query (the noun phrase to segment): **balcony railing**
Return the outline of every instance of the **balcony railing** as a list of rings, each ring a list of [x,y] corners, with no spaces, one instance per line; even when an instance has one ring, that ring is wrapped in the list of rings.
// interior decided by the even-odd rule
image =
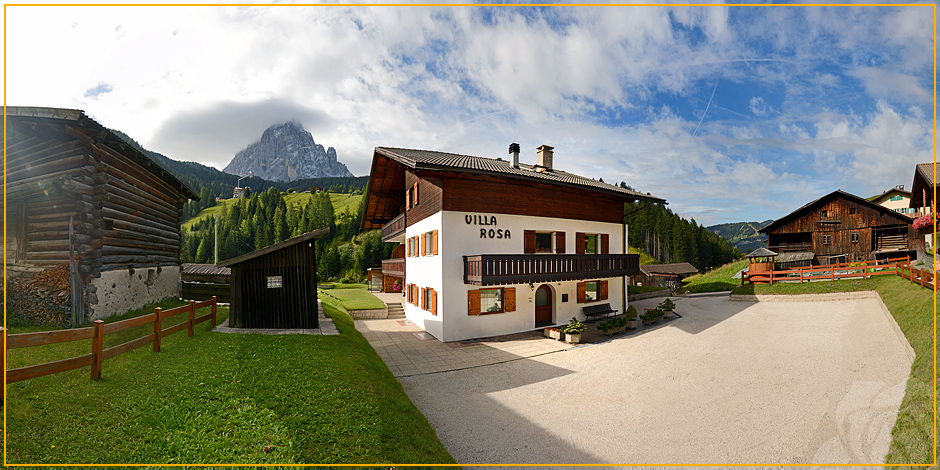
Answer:
[[[493,254],[464,256],[464,284],[481,286],[550,282],[617,277],[639,274],[639,255],[629,254],[523,254],[517,255]]]
[[[405,259],[387,259],[382,261],[382,271],[383,275],[405,278]]]
[[[382,241],[385,242],[399,235],[402,235],[405,231],[405,213],[403,212],[391,220],[382,227]]]

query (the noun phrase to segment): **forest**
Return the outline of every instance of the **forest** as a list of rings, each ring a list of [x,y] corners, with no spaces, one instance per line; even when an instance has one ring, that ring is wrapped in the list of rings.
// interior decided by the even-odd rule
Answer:
[[[363,282],[367,268],[380,265],[381,260],[391,256],[392,246],[382,243],[380,230],[359,233],[362,205],[354,212],[348,210],[336,215],[327,190],[317,193],[304,205],[287,205],[282,192],[273,188],[241,198],[237,204],[223,206],[218,220],[219,260],[230,259],[319,228],[330,227],[330,234],[318,241],[316,247],[318,280],[338,280],[346,282]],[[193,225],[191,230],[183,230],[181,256],[183,263],[214,263],[215,231],[215,218],[206,217]],[[203,187],[200,192],[201,200],[196,204],[206,203],[199,210],[215,205],[215,197],[203,197],[203,194],[211,194],[211,189]]]

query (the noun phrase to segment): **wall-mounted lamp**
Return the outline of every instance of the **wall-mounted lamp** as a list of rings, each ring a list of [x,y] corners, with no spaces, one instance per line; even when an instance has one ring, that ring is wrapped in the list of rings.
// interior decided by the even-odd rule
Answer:
[[[533,283],[530,283],[529,285],[530,291],[534,291],[535,289],[535,287]]]

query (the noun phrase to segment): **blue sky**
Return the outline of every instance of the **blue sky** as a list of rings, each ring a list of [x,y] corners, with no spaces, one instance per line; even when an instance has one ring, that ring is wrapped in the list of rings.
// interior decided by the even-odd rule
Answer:
[[[615,183],[620,181],[668,200],[673,211],[704,224],[777,218],[837,188],[868,197],[900,184],[910,187],[915,163],[934,161],[933,5],[885,7],[729,6],[697,7],[646,6],[614,7],[203,7],[7,7],[7,104],[81,108],[104,125],[123,130],[149,148],[173,158],[224,167],[236,152],[258,138],[266,127],[293,119],[302,122],[318,143],[336,148],[340,160],[356,175],[368,174],[374,146],[412,147],[491,157],[505,157],[510,142],[522,144],[522,161],[533,162],[537,145],[554,145],[556,168]]]

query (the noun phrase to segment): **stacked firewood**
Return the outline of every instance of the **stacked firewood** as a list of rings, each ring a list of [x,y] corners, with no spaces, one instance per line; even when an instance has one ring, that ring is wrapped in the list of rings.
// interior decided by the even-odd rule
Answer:
[[[9,307],[21,316],[38,323],[68,326],[71,317],[69,264],[65,263],[54,268],[46,269],[37,275],[29,278],[21,277],[10,279],[8,283],[8,295]]]

